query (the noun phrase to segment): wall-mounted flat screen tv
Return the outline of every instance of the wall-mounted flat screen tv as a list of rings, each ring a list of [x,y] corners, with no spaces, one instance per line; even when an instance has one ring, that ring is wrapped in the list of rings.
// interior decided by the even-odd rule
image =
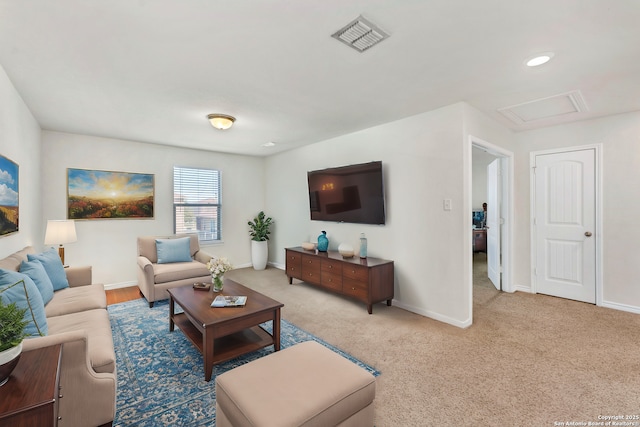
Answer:
[[[382,165],[381,161],[325,169],[308,172],[308,180],[310,211],[311,220],[369,224],[385,224],[385,210]]]

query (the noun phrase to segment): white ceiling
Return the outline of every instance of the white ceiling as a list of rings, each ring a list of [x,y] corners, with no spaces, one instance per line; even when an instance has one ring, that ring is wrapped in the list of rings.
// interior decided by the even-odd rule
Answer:
[[[640,1],[636,0],[268,0],[90,0],[0,0],[0,63],[43,129],[259,156],[268,155],[463,101],[467,102],[515,131],[640,109]],[[587,110],[518,124],[499,113],[499,109],[578,90]],[[361,54],[333,38],[332,34],[361,14],[389,33],[391,37]],[[206,120],[207,114],[219,112],[237,116],[235,127],[224,132],[213,129]],[[551,62],[533,69],[523,65],[526,58],[547,50],[556,53]],[[272,140],[276,147],[261,146]]]

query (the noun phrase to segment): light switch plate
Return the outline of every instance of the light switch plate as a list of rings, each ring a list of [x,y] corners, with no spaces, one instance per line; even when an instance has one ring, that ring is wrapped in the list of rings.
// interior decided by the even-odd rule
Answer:
[[[443,209],[446,211],[451,211],[452,209],[452,203],[451,199],[444,199],[443,204]]]

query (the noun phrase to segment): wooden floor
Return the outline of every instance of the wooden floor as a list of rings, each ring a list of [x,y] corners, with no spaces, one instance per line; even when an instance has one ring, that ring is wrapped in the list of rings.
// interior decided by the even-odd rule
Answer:
[[[122,288],[111,290],[106,290],[107,304],[108,305],[120,303],[140,298],[142,297],[137,286]]]

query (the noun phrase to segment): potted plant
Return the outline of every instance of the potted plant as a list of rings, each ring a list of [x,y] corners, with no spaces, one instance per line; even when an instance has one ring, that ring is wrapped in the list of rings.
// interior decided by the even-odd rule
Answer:
[[[0,386],[6,383],[11,373],[17,364],[22,350],[22,342],[26,335],[25,330],[27,323],[23,318],[27,309],[21,309],[14,302],[6,305],[2,302],[2,298],[0,298]]]
[[[270,231],[270,226],[272,225],[273,221],[271,217],[267,217],[262,210],[253,220],[248,222],[250,228],[251,244],[252,262],[254,270],[262,270],[266,268],[268,256],[268,243]]]

